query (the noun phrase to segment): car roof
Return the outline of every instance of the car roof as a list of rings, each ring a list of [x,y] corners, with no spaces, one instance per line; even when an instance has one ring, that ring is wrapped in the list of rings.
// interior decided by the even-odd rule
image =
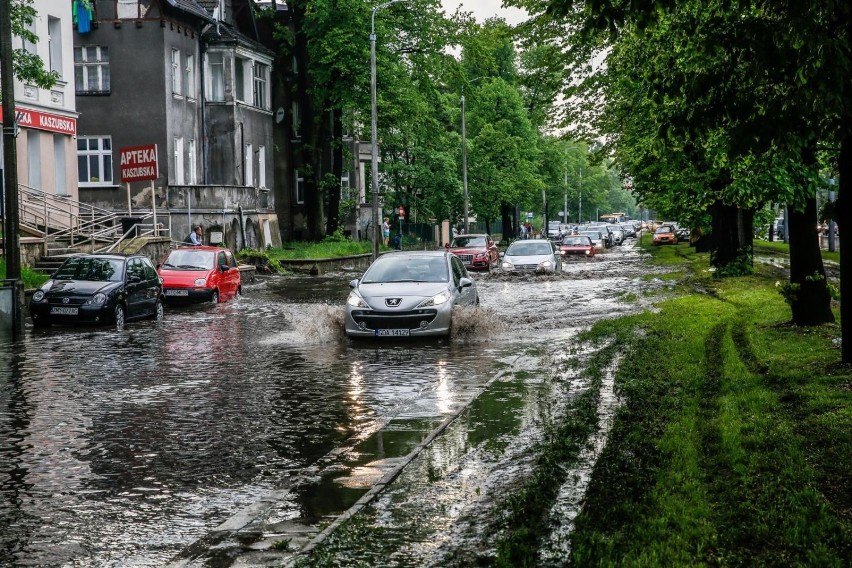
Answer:
[[[442,250],[440,251],[413,251],[392,251],[384,253],[379,257],[402,256],[414,256],[437,257],[446,257],[452,254]]]
[[[188,245],[184,246],[179,246],[172,250],[184,250],[188,249],[206,251],[226,251],[230,252],[230,249],[225,247],[221,247],[206,245]]]
[[[129,258],[138,257],[143,257],[148,258],[143,255],[134,253],[135,254],[113,253],[78,253],[68,257],[71,258],[79,257],[88,258],[98,258],[116,260],[125,260]]]

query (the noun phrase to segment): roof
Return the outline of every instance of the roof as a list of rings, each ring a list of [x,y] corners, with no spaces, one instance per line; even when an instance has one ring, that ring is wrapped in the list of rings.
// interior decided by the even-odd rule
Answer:
[[[211,13],[201,5],[200,0],[166,0],[167,4],[188,14],[193,15],[207,21],[211,21]],[[218,1],[213,3],[218,5]]]
[[[266,54],[270,56],[274,56],[274,52],[262,44],[237,30],[230,25],[224,22],[220,22],[218,26],[210,25],[201,34],[202,39],[209,44],[221,43],[242,45],[248,47],[257,52]]]

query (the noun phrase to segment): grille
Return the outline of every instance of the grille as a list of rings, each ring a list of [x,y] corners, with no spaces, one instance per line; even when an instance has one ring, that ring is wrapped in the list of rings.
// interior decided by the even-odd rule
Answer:
[[[474,256],[475,255],[469,254],[459,254],[458,257],[464,264],[468,264],[472,263]]]
[[[82,298],[76,297],[69,297],[69,301],[67,304],[62,302],[62,297],[52,297],[47,299],[50,306],[79,306],[85,304],[89,297]]]
[[[437,310],[431,309],[423,309],[419,310],[415,310],[396,312],[385,312],[357,310],[352,312],[352,316],[355,322],[360,325],[363,321],[367,329],[414,329],[419,328],[422,321],[432,322],[437,315]]]
[[[517,265],[514,265],[515,270],[523,270],[534,271],[538,269],[538,265],[536,264],[521,264]]]

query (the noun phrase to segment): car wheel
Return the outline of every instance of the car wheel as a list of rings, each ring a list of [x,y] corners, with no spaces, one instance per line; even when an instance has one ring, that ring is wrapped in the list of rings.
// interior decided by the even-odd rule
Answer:
[[[164,306],[162,300],[158,299],[156,303],[154,312],[153,316],[152,316],[154,320],[158,321],[162,321],[164,318]]]
[[[117,304],[114,310],[114,318],[115,326],[117,330],[123,330],[125,323],[125,307],[121,304]]]
[[[218,290],[214,290],[212,294],[210,302],[213,304],[218,304],[219,302],[219,295]]]

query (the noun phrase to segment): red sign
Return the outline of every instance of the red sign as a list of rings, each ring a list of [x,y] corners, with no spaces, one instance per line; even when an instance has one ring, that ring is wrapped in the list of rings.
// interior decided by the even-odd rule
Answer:
[[[401,204],[398,209],[398,214],[400,219],[403,219],[405,215],[405,211],[403,206]]]
[[[159,177],[157,155],[157,144],[151,144],[148,145],[120,148],[120,176],[121,182],[129,182],[150,180],[154,180]]]
[[[71,135],[77,135],[76,124],[76,119],[58,115],[22,108],[16,108],[15,112],[18,125],[22,127],[43,130]],[[0,109],[0,121],[2,121],[2,109]]]

